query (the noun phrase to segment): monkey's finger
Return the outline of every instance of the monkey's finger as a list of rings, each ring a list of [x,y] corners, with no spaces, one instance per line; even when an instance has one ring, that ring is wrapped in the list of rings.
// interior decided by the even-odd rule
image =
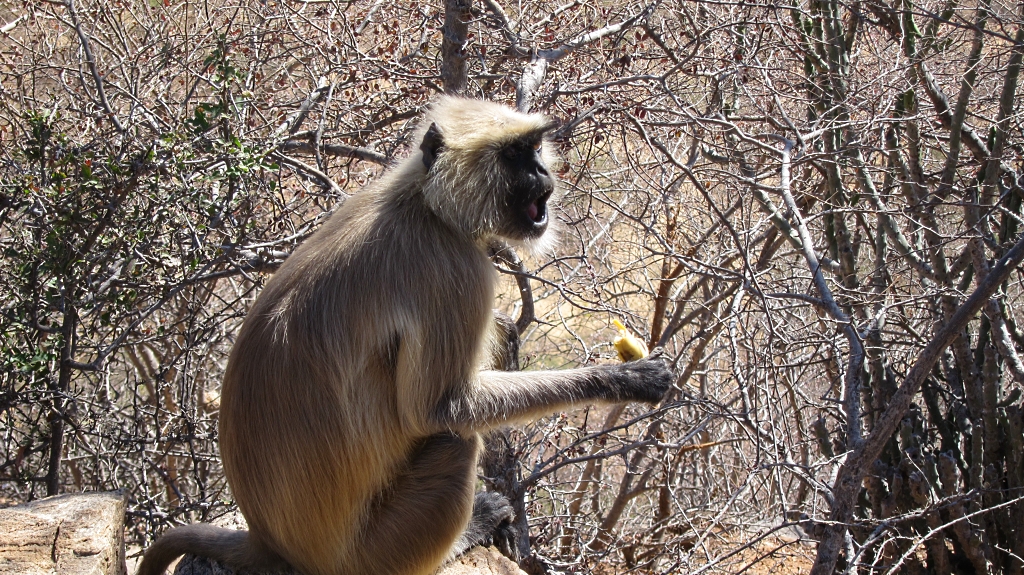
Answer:
[[[660,359],[667,360],[667,354],[665,348],[661,346],[655,348],[648,354],[647,358],[653,360]]]

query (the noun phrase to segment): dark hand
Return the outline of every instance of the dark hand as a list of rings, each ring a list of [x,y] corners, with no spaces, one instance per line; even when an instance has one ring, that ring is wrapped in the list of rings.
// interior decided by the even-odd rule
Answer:
[[[675,382],[676,376],[671,370],[662,348],[656,348],[647,357],[637,360],[624,363],[619,366],[622,386],[621,391],[623,400],[645,402],[653,404],[660,402],[667,392]]]

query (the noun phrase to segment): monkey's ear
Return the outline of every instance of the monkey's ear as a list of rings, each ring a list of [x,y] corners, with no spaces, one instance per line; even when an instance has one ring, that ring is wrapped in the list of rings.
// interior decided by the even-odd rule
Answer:
[[[421,143],[420,148],[423,154],[422,160],[427,170],[435,163],[437,156],[444,146],[444,140],[442,135],[435,123],[432,123],[425,134]]]

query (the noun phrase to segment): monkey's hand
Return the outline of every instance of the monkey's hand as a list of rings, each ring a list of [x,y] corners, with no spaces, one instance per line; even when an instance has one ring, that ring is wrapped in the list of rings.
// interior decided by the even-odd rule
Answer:
[[[618,399],[625,401],[635,401],[656,404],[663,398],[677,378],[670,368],[663,348],[657,348],[646,357],[616,366],[618,385]]]

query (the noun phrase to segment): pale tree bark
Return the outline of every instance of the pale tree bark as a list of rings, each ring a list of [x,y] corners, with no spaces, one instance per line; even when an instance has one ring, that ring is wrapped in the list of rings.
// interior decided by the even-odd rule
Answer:
[[[468,58],[467,51],[469,28],[469,22],[472,17],[472,0],[445,0],[445,14],[444,25],[442,29],[441,58],[441,67],[440,71],[442,83],[445,93],[455,95],[466,93],[468,82]]]

